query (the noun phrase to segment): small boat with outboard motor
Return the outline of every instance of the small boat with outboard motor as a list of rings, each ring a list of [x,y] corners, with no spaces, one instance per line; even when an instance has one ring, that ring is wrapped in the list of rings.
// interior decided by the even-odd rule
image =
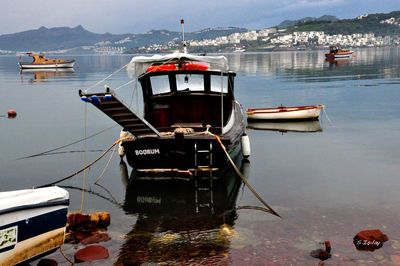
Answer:
[[[22,69],[32,69],[53,68],[71,68],[74,66],[75,60],[73,59],[68,60],[66,59],[51,59],[46,57],[42,54],[35,54],[28,52],[27,55],[33,58],[33,62],[19,62],[18,64],[21,70]]]

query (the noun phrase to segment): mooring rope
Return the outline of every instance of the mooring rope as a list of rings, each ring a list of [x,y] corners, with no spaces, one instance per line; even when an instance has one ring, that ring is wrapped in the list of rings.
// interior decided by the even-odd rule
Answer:
[[[122,88],[123,87],[124,87],[136,81],[136,79],[134,79],[120,86],[113,90],[114,92]]]
[[[87,93],[87,92],[95,87],[101,83],[108,79],[112,76],[117,73],[129,65],[127,64],[126,64],[119,69],[112,73],[102,80],[101,80],[90,87],[87,89],[83,91],[86,93]]]
[[[95,180],[94,184],[96,184],[100,181],[108,167],[115,153],[116,147],[115,145],[113,149],[113,150],[107,163],[99,177]]]
[[[84,167],[86,167],[87,159],[87,143],[86,139],[87,133],[87,105],[85,102],[84,107],[84,139],[85,137],[84,146]],[[84,170],[83,173],[82,189],[81,200],[80,212],[82,212],[83,208],[84,196],[83,190],[84,192],[85,186],[86,170]]]
[[[59,248],[62,255],[67,261],[71,263],[71,265],[74,265],[74,262],[65,255],[61,248],[61,245],[60,248]]]
[[[73,142],[56,148],[28,156],[22,157],[15,159],[16,160],[20,160],[44,155],[57,150],[76,144],[82,141],[84,141],[102,133],[118,125],[119,124],[114,124],[114,125],[97,132],[89,136],[78,140]]]
[[[66,180],[71,178],[73,177],[94,165],[94,164],[106,155],[114,146],[118,144],[122,141],[129,139],[134,139],[134,137],[133,136],[129,136],[127,137],[121,138],[115,142],[108,148],[96,159],[92,162],[83,168],[74,173],[70,175],[53,182],[43,185],[36,187],[39,188],[51,186]]]
[[[206,133],[216,138],[226,155],[235,170],[242,180],[255,196],[275,215],[281,218],[282,218],[274,209],[267,204],[255,190],[247,181],[246,179],[237,167],[230,156],[226,150],[226,148],[223,144],[219,136],[215,135],[208,131],[208,127]]]
[[[330,119],[326,111],[326,107],[324,105],[323,111],[330,124],[335,127],[335,126]]]

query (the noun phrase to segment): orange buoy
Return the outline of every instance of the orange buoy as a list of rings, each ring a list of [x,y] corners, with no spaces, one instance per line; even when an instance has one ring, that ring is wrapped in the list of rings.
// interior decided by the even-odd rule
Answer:
[[[8,112],[8,118],[10,119],[14,119],[15,118],[17,114],[14,110],[10,109]]]

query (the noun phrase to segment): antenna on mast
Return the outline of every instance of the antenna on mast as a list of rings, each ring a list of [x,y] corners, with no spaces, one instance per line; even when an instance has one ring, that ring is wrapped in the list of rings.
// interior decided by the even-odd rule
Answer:
[[[187,53],[187,48],[186,43],[184,39],[184,19],[182,19],[180,20],[181,24],[182,38],[182,42],[184,49],[184,53]]]

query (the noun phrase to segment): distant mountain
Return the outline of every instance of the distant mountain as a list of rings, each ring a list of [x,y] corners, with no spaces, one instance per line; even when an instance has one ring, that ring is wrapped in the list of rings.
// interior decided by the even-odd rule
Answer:
[[[72,49],[93,49],[96,47],[105,46],[120,47],[125,49],[151,45],[152,44],[161,44],[176,40],[180,40],[181,36],[181,32],[174,32],[166,30],[154,30],[141,34],[110,34],[112,33],[99,34],[88,31],[81,26],[78,26],[73,28],[65,27],[48,28],[44,27],[34,30],[30,30],[22,32],[11,34],[0,35],[0,50],[15,51],[50,51]],[[237,32],[244,32],[248,30],[243,28],[227,27],[211,28],[195,32],[185,33],[185,39],[192,39],[196,40],[203,39],[209,39],[227,35]]]
[[[81,26],[74,27],[76,28],[63,27],[51,28],[41,27],[36,30],[30,30],[13,34],[0,35],[0,49],[19,51],[27,51],[34,50],[39,51],[55,49],[66,49],[78,46],[89,45],[93,44],[95,42],[102,41],[105,37],[109,38],[111,34],[98,34],[92,33],[86,30]]]
[[[175,44],[180,42],[182,33],[168,30],[154,30],[140,34],[114,34],[110,33],[100,34],[91,32],[80,26],[72,28],[66,27],[49,28],[43,27],[37,29],[11,34],[0,35],[0,54],[26,52],[85,53],[142,53],[158,51],[166,51],[176,49]],[[236,50],[237,46],[246,46],[246,51],[254,47],[270,47],[272,44],[266,44],[273,34],[279,35],[297,31],[322,31],[327,35],[340,34],[373,33],[377,36],[400,35],[400,11],[395,11],[385,14],[374,14],[362,15],[356,18],[339,20],[334,16],[325,15],[318,18],[308,17],[297,20],[285,20],[276,27],[286,29],[286,33],[272,31],[267,38],[264,33],[258,37],[251,36],[258,33],[242,34],[240,38],[236,35],[235,43],[218,44],[217,37],[226,36],[235,33],[244,33],[249,31],[244,28],[228,27],[210,28],[199,31],[185,33],[185,40],[193,40],[212,39],[216,45],[211,45],[207,48],[193,46],[191,49],[212,52]]]
[[[312,17],[307,17],[297,20],[286,20],[282,22],[278,25],[275,27],[278,27],[280,29],[287,28],[295,25],[299,23],[310,22],[332,22],[340,20],[334,16],[326,15],[324,15],[318,18]]]

